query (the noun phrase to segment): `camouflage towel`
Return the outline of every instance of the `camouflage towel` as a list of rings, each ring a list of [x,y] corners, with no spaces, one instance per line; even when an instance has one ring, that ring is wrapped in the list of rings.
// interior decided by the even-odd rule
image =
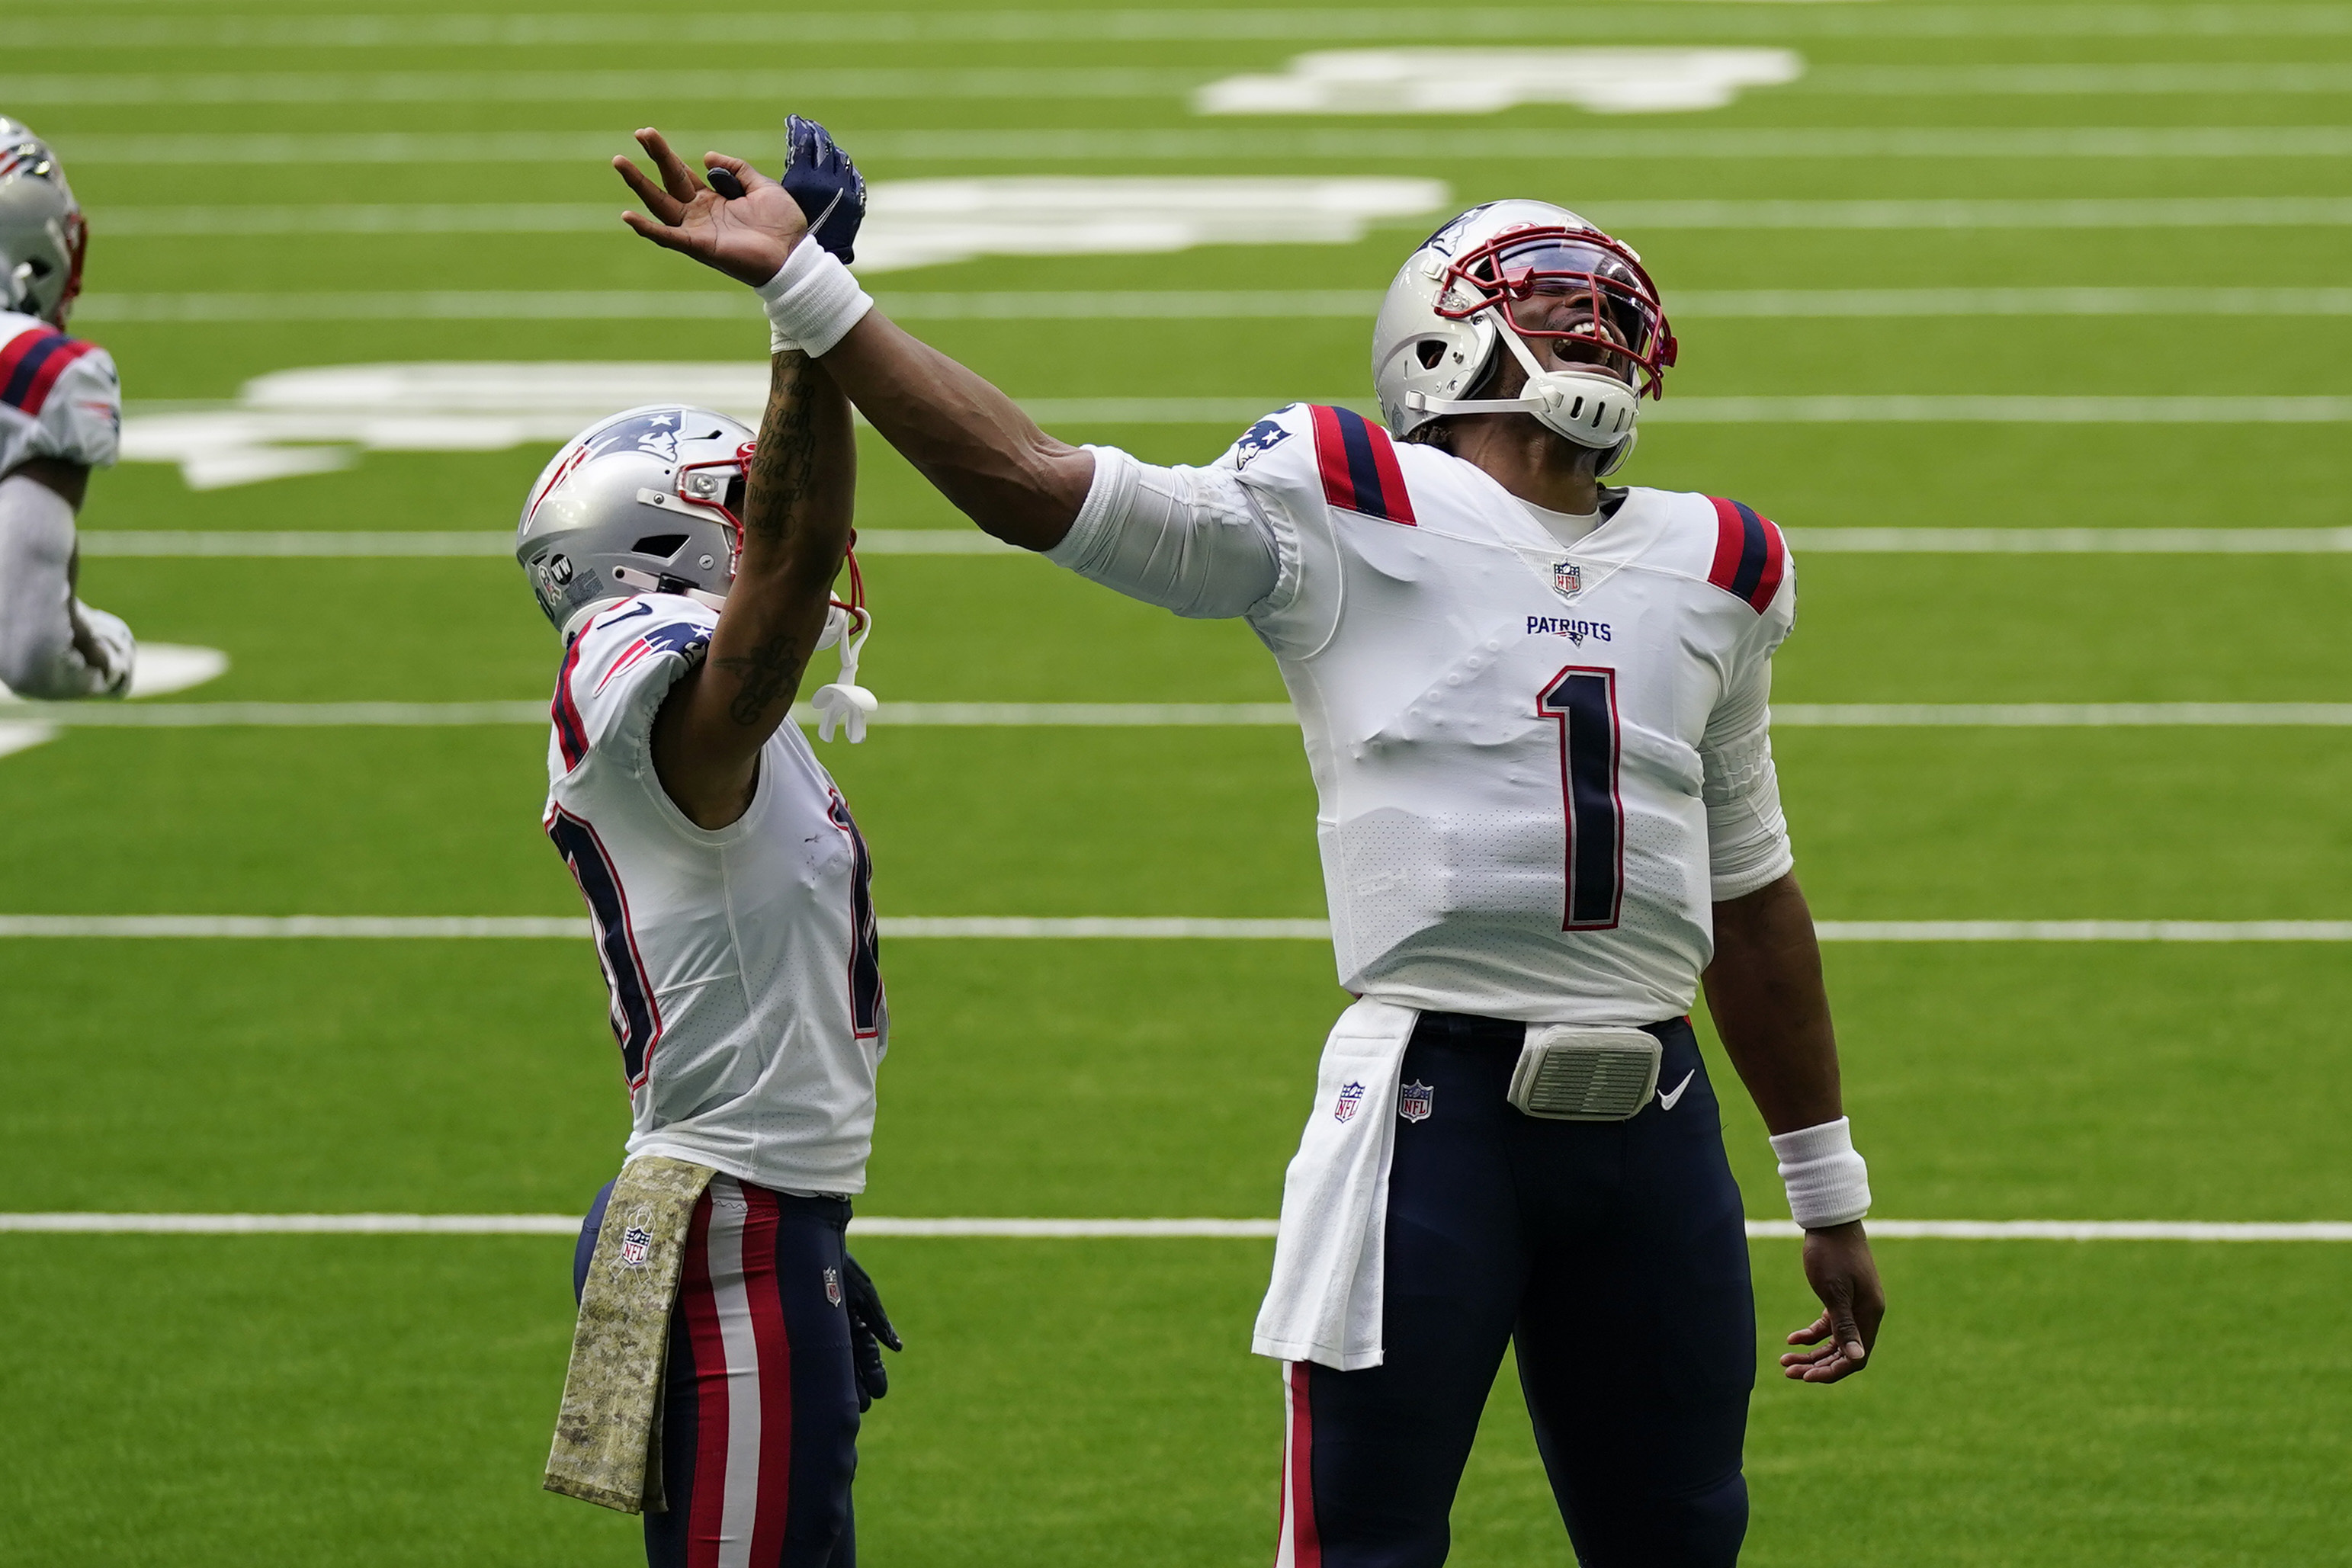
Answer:
[[[543,1484],[545,1489],[624,1512],[662,1512],[659,1410],[667,1331],[692,1212],[715,1172],[709,1167],[659,1155],[629,1159],[608,1200],[581,1302],[563,1395]]]

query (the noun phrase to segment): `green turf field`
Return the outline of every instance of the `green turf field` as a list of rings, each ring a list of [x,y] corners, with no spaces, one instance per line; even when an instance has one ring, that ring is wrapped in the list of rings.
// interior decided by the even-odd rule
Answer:
[[[2352,4],[1674,0],[1497,7],[656,12],[600,1],[83,1],[0,26],[0,107],[54,140],[93,219],[83,333],[112,349],[140,419],[227,410],[266,372],[385,361],[761,361],[761,327],[688,265],[594,222],[496,212],[623,204],[604,161],[637,124],[767,131],[731,150],[774,166],[786,108],[824,118],[876,182],[1030,175],[1438,179],[1456,204],[1520,193],[1621,212],[1675,312],[1685,359],[1629,479],[1739,497],[1796,530],[1804,600],[1775,695],[1784,704],[2341,703],[2352,671],[2352,553],[1807,553],[1807,528],[2343,528],[2352,329]],[[0,1234],[0,1564],[620,1564],[641,1559],[635,1523],[537,1490],[569,1335],[568,1243],[549,1236],[185,1236]],[[1872,1372],[1836,1388],[1759,1386],[1749,1442],[1754,1564],[2352,1563],[2352,1247],[2337,1244],[1894,1239],[1879,1248],[1893,1310]],[[626,1122],[595,964],[584,942],[0,939],[0,1213],[574,1213],[614,1167]],[[1826,949],[1853,1117],[1887,1219],[2352,1220],[2344,943],[1846,943]],[[1272,1556],[1281,1401],[1274,1368],[1246,1354],[1267,1241],[873,1238],[859,1245],[909,1343],[863,1439],[859,1533],[872,1564],[1244,1564]],[[1271,1216],[1339,990],[1314,941],[885,939],[894,1026],[866,1214],[906,1217]],[[1784,728],[1777,745],[1801,875],[1823,920],[2352,920],[2352,728],[2254,726]],[[0,758],[0,915],[571,915],[579,898],[538,831],[545,733],[506,727],[78,728]],[[1319,917],[1309,779],[1284,727],[891,727],[824,753],[873,842],[884,915]],[[960,260],[868,278],[925,335],[1028,400],[1367,398],[1364,317],[1244,313],[1257,296],[1377,289],[1442,212],[1374,220],[1356,240]],[[557,650],[513,567],[498,559],[90,556],[81,591],[154,641],[225,649],[228,673],[163,703],[510,702],[544,696]],[[897,555],[867,567],[880,623],[863,675],[886,702],[1278,703],[1281,683],[1244,627],[1176,622],[1018,556]],[[1317,49],[1442,45],[1783,47],[1805,73],[1716,109],[1634,116],[1532,102],[1489,114],[1203,116],[1189,91]],[[169,463],[129,463],[92,485],[87,530],[499,530],[554,442],[359,453],[340,471],[196,490]],[[2216,399],[2229,423],[1780,423],[1675,414],[1743,397]],[[1507,1376],[1456,1508],[1456,1563],[1507,1568],[1570,1560]],[[965,526],[877,441],[862,444],[861,527],[911,531]],[[1054,427],[1161,461],[1208,461],[1248,420],[1121,423],[1115,411]],[[1756,1218],[1786,1218],[1761,1129],[1716,1054],[1731,1155]],[[1763,1350],[1810,1314],[1791,1241],[1755,1242]],[[1758,307],[1756,291],[1906,291],[1911,315]],[[475,298],[386,319],[350,302],[278,320],[251,297],[424,298]],[[623,313],[544,319],[478,300],[593,291],[637,299]],[[2020,312],[1928,298],[1980,289],[2088,291]],[[1226,299],[1229,319],[1152,307],[1179,292]],[[2198,303],[2117,304],[2129,289],[2212,290]],[[1745,204],[1708,227],[1660,204]],[[1869,217],[1854,203],[1974,204]],[[1108,298],[1076,319],[1034,297]]]

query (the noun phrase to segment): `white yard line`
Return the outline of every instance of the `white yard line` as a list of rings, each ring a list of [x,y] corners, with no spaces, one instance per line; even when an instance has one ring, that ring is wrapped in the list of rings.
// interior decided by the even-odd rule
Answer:
[[[1584,216],[1614,231],[1708,230],[1902,230],[1923,231],[2331,227],[2352,225],[2352,196],[2251,196],[2240,197],[2142,198],[1603,201],[1581,207]],[[615,206],[609,203],[458,203],[321,204],[299,205],[163,205],[109,207],[92,213],[92,226],[114,238],[279,235],[386,235],[599,233],[618,228]]]
[[[1044,131],[981,128],[849,132],[848,140],[861,160],[950,162],[1220,161],[1245,157],[1255,169],[1286,160],[1391,164],[1404,161],[1608,159],[1730,161],[1912,159],[1970,163],[1993,159],[2157,159],[2339,158],[2352,153],[2352,125],[2141,127],[1814,127],[1727,130],[1578,128],[1571,130],[1216,129]],[[594,161],[634,151],[625,132],[495,131],[225,132],[59,134],[57,146],[72,164],[373,164],[559,162]],[[746,151],[762,161],[774,155],[780,132],[771,126],[750,130],[680,131],[678,144]],[[1579,7],[1579,17],[1607,14]]]
[[[355,14],[301,16],[155,16],[25,20],[10,29],[20,47],[425,48],[792,44],[1021,43],[1426,39],[1433,25],[1423,7],[1373,5],[1324,8],[1074,9],[994,8],[949,13],[894,11],[703,12],[671,16],[563,11],[528,16]],[[1653,39],[1687,29],[1727,37],[2334,37],[2352,34],[2352,16],[2338,4],[2286,4],[1833,5],[1798,0],[1762,0],[1747,7],[1715,4],[1696,18],[1665,7],[1462,6],[1446,12],[1444,32],[1465,41]],[[154,0],[87,0],[91,11],[107,5],[149,6]]]
[[[1772,711],[1780,727],[2337,727],[2352,726],[2352,704],[2282,703],[1966,704],[1779,704]],[[546,705],[537,700],[475,702],[23,704],[0,703],[0,723],[49,727],[114,728],[543,727],[550,722]],[[1296,727],[1295,714],[1288,703],[1102,704],[886,701],[870,721],[876,725],[929,727]],[[814,724],[814,711],[802,705],[793,714],[798,723]]]
[[[1390,6],[1059,10],[710,12],[668,16],[561,12],[530,16],[435,15],[26,19],[10,26],[18,47],[221,48],[455,48],[632,46],[1075,42],[1425,40],[1433,26],[1425,8]],[[1654,39],[1689,29],[1714,37],[2336,37],[2352,34],[2352,16],[2336,4],[2165,4],[1820,5],[1790,2],[1756,4],[1747,16],[1729,5],[1711,6],[1702,19],[1651,7],[1463,6],[1444,15],[1445,37],[1463,41]]]
[[[583,939],[592,933],[584,917],[526,917],[136,915],[0,915],[0,938],[385,939]],[[1817,921],[1816,935],[1824,942],[1911,943],[2352,943],[2352,921]],[[890,938],[1032,939],[1112,939],[1328,940],[1326,920],[1160,917],[884,917],[880,932]]]
[[[1840,319],[2232,316],[2310,318],[2352,315],[2352,288],[2021,287],[2010,288],[1677,291],[1669,301],[1675,319]],[[395,293],[162,293],[84,296],[75,306],[76,322],[210,323],[384,320],[746,319],[758,316],[757,302],[740,293],[673,290],[541,291],[510,290]],[[1370,319],[1383,298],[1371,290],[1229,291],[1054,291],[879,294],[878,308],[900,320]]]
[[[61,1234],[205,1235],[317,1234],[385,1235],[577,1236],[583,1218],[561,1214],[397,1214],[127,1213],[69,1211],[0,1213],[0,1232]],[[2330,1222],[1872,1220],[1866,1226],[1875,1239],[2249,1242],[2352,1242],[2352,1224]],[[924,1218],[860,1216],[849,1222],[852,1237],[955,1238],[1038,1239],[1273,1239],[1279,1228],[1272,1218]],[[1790,1221],[1748,1219],[1745,1231],[1753,1239],[1794,1239],[1802,1233]]]
[[[1150,100],[1181,97],[1227,74],[1213,68],[1126,66],[1031,67],[914,67],[793,69],[673,69],[89,72],[0,75],[0,95],[16,107],[441,103],[764,102],[822,98],[834,100]],[[2198,96],[2228,97],[2336,94],[2352,90],[2352,65],[2329,60],[1957,65],[1823,64],[1774,91],[1824,97]]]
[[[2070,554],[2289,554],[2352,552],[2352,528],[1803,528],[1786,530],[1799,553]],[[87,557],[213,557],[234,558],[452,557],[511,558],[514,536],[508,529],[451,532],[128,530],[96,528],[79,533],[80,552]],[[860,529],[857,549],[866,556],[1030,556],[972,528],[910,530]]]
[[[866,131],[854,137],[861,159],[948,162],[1212,161],[1234,157],[1391,163],[1402,158],[1546,160],[1570,155],[1643,160],[1920,159],[1961,162],[2004,158],[2160,159],[2335,158],[2352,152],[2352,126],[1791,128],[1738,131],[1653,130],[1341,131],[1289,128],[1247,132],[1206,129],[1156,131],[1012,131],[998,129]],[[625,135],[598,132],[433,132],[68,134],[59,139],[60,150],[75,163],[218,164],[568,162],[632,151]],[[770,145],[778,132],[764,129],[679,133],[682,144],[758,149]]]

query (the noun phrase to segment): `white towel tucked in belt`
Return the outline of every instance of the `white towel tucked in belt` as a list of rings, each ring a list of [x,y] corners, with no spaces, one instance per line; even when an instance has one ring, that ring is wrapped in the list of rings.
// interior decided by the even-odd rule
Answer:
[[[1418,1017],[1416,1010],[1365,998],[1341,1014],[1323,1049],[1316,1103],[1286,1178],[1272,1281],[1256,1322],[1252,1350],[1285,1361],[1312,1361],[1347,1372],[1382,1362],[1382,1291],[1385,1221],[1402,1059]]]

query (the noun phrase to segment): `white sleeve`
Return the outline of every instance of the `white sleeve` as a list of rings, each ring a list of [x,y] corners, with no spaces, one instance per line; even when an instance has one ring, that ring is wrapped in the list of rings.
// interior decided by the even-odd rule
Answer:
[[[1713,900],[1720,903],[1752,893],[1786,874],[1794,864],[1770,749],[1769,710],[1770,662],[1768,656],[1748,660],[1711,713],[1699,746],[1703,768],[1702,799],[1706,810]]]
[[[117,460],[121,418],[120,392],[113,362],[105,350],[94,347],[88,348],[64,368],[39,401],[36,427],[23,455],[26,458],[47,457],[89,468],[110,467]],[[79,348],[76,340],[64,340]]]
[[[1280,551],[1271,526],[1232,468],[1163,467],[1146,465],[1117,448],[1089,447],[1097,462],[1093,482],[1079,514],[1065,538],[1045,553],[1045,559],[1118,591],[1190,618],[1230,618],[1244,615],[1275,591],[1280,579]]]

